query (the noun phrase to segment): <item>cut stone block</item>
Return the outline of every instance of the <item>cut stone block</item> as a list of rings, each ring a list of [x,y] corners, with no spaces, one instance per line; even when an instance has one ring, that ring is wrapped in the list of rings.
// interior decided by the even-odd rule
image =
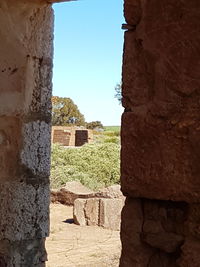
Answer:
[[[87,225],[86,219],[85,216],[85,208],[86,200],[84,199],[76,199],[74,202],[73,216],[74,222],[74,223],[78,225],[83,226]]]
[[[121,218],[121,212],[124,205],[124,200],[120,199],[100,199],[100,208],[99,221],[99,225],[105,228],[107,228],[113,230],[120,230]]]
[[[126,22],[131,25],[136,25],[135,30],[125,31],[125,39],[123,61],[123,81],[122,85],[123,105],[125,109],[122,120],[122,151],[121,156],[122,160],[121,171],[122,190],[126,196],[135,198],[139,197],[143,198],[193,202],[199,202],[200,194],[200,166],[199,162],[200,154],[200,136],[199,132],[200,96],[198,92],[200,86],[199,73],[199,58],[200,54],[199,47],[199,34],[200,26],[199,17],[200,1],[174,1],[168,0],[164,1],[154,0],[150,1],[132,0],[124,0],[124,9]]]
[[[75,223],[82,226],[86,225],[93,226],[100,226],[108,229],[115,230],[120,230],[121,218],[121,212],[124,205],[124,200],[122,199],[116,199],[94,198],[93,198],[85,200],[86,199],[76,199],[74,203],[74,210],[73,214]]]
[[[76,199],[74,202],[74,206],[73,213],[74,223],[83,226],[87,225],[92,226],[97,226],[99,222],[99,199],[97,198],[91,198],[89,199]]]
[[[160,199],[178,201],[186,201],[190,203],[199,201],[200,195],[199,185],[200,171],[199,172],[200,165],[198,161],[199,157],[199,134],[185,126],[183,126],[181,122],[175,126],[170,126],[164,121],[159,123],[159,125],[153,125],[153,118],[151,126],[147,121],[149,116],[138,114],[135,112],[130,112],[123,115],[123,124],[124,128],[128,125],[126,131],[122,131],[122,163],[121,168],[122,172],[121,179],[122,190],[124,194],[135,198],[142,197],[152,199]]]
[[[99,223],[99,199],[97,198],[90,198],[92,199],[88,199],[86,200],[85,209],[85,215],[87,223],[87,225],[92,226],[98,225]]]
[[[40,185],[36,187],[24,183],[14,182],[5,182],[4,184],[0,183],[0,209],[1,213],[0,228],[0,240],[19,241],[27,239],[32,239],[36,238],[38,239],[48,237],[49,229],[49,185]]]

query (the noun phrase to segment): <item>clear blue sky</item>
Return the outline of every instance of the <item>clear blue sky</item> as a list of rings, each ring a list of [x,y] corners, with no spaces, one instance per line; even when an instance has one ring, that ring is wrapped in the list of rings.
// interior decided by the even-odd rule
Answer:
[[[69,2],[56,4],[53,6],[55,11],[55,29],[54,52],[54,65],[53,88],[53,95],[65,97],[69,97],[78,105],[79,109],[84,116],[87,122],[95,120],[99,120],[105,125],[120,125],[122,109],[114,97],[115,92],[114,87],[121,79],[122,54],[123,46],[123,32],[120,25],[124,22],[123,13],[123,7],[122,0],[80,0]]]

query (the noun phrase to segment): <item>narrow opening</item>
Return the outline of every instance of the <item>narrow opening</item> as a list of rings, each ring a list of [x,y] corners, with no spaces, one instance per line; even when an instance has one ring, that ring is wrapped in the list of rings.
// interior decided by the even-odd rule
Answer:
[[[54,4],[55,19],[54,62],[53,91],[52,162],[51,173],[51,195],[52,199],[51,208],[51,225],[50,236],[47,241],[48,260],[47,267],[84,266],[118,266],[121,249],[119,233],[120,213],[124,199],[120,192],[119,182],[120,148],[120,129],[122,108],[117,98],[120,97],[121,69],[122,61],[123,34],[121,27],[123,20],[123,1],[107,0],[98,1],[87,0]],[[110,189],[104,189],[112,185]]]

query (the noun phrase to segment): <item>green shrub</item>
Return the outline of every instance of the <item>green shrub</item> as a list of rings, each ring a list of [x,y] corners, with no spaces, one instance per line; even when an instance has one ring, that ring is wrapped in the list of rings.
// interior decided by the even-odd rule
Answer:
[[[120,144],[120,138],[116,136],[112,136],[114,137],[108,137],[104,139],[104,143],[109,143]]]
[[[94,190],[107,186],[114,184],[119,183],[120,172],[119,168],[120,162],[120,145],[113,142],[108,142],[105,138],[105,143],[87,144],[81,147],[75,148],[65,148],[55,144],[52,147],[52,154],[51,177],[51,188],[58,188],[64,185],[66,182],[75,180],[79,181],[86,186]]]

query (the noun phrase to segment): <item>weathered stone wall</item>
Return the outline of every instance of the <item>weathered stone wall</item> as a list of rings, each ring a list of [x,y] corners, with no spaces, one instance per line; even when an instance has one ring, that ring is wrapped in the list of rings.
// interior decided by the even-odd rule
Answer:
[[[200,217],[200,123],[199,119],[200,111],[200,51],[199,47],[200,41],[200,1],[192,0],[175,1],[171,0],[125,0],[124,9],[127,24],[123,27],[128,29],[125,33],[125,39],[123,65],[123,105],[125,109],[122,122],[122,176],[121,180],[123,193],[127,196],[126,204],[122,214],[122,221],[121,236],[123,248],[120,266],[125,267],[130,266],[139,267],[160,267],[187,266],[196,267],[200,266],[200,231],[199,227]]]
[[[0,68],[0,218],[0,266],[14,267],[43,266],[46,259],[46,252],[44,246],[45,237],[48,235],[49,217],[48,211],[49,201],[49,181],[50,157],[50,132],[51,110],[52,42],[53,37],[52,32],[53,21],[52,8],[46,1],[38,0],[1,0],[0,5],[0,37],[1,41],[0,50],[1,65]]]
[[[52,126],[51,142],[54,143],[58,143],[64,146],[81,146],[85,144],[85,143],[89,143],[89,144],[93,142],[93,132],[92,130],[84,129],[80,127],[76,127],[60,126]]]

